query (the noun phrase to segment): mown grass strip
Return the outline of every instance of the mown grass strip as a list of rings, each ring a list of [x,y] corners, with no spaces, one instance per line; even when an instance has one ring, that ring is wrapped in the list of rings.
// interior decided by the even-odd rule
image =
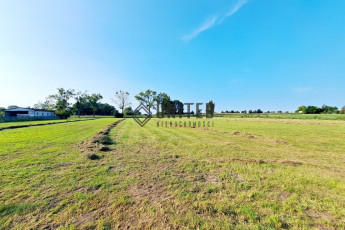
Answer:
[[[43,123],[33,124],[19,125],[15,126],[11,126],[0,128],[0,131],[8,129],[14,129],[30,127],[37,126],[43,126],[47,125],[60,124],[74,122],[85,121],[92,120],[96,120],[94,119],[84,119],[82,120],[70,120],[58,122],[51,122]]]

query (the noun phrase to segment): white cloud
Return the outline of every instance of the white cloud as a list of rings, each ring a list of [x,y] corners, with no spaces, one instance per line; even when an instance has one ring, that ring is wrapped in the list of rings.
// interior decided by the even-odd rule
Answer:
[[[228,17],[236,13],[241,7],[247,3],[247,0],[239,0],[226,15],[226,17]]]
[[[247,3],[247,0],[239,0],[231,7],[230,11],[229,11],[219,19],[218,18],[220,17],[216,16],[215,16],[207,20],[198,28],[191,33],[186,35],[182,37],[182,40],[187,41],[189,41],[196,37],[202,32],[208,30],[213,27],[216,23],[219,24],[221,24],[226,18],[231,16],[237,12],[241,7]]]
[[[182,40],[187,41],[188,41],[199,35],[199,33],[200,33],[209,29],[214,25],[217,19],[217,16],[214,16],[206,21],[198,28],[191,33],[184,36],[183,36]]]

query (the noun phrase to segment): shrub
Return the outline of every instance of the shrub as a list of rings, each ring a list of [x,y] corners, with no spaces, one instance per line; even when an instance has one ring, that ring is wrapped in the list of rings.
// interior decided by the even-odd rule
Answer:
[[[65,119],[69,117],[70,117],[71,113],[71,112],[67,110],[64,110],[60,111],[62,110],[59,110],[55,111],[56,116],[60,117],[61,119]]]
[[[118,113],[114,115],[116,118],[123,118],[125,116],[123,114],[119,113]]]
[[[133,115],[133,111],[132,107],[128,107],[124,109],[124,115],[126,116]]]

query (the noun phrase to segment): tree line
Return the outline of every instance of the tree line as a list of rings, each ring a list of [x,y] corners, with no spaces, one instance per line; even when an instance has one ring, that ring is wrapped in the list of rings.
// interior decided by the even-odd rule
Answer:
[[[297,108],[296,113],[311,114],[345,114],[345,107],[344,105],[341,109],[337,109],[339,108],[335,106],[331,106],[323,105],[322,107],[312,106],[306,106],[304,105]]]
[[[129,92],[120,90],[116,92],[112,100],[119,110],[114,106],[107,103],[101,103],[103,96],[98,93],[92,93],[90,94],[86,91],[82,92],[71,89],[58,88],[56,93],[48,96],[43,102],[39,102],[34,105],[33,108],[55,111],[56,116],[63,118],[66,118],[72,115],[76,115],[80,117],[82,115],[93,115],[94,117],[97,115],[113,115],[116,117],[120,117],[133,115],[134,111],[133,110]],[[140,103],[143,103],[148,109],[150,113],[152,109],[157,109],[157,104],[161,105],[160,111],[165,111],[165,113],[173,113],[177,114],[181,112],[184,113],[184,106],[182,102],[176,99],[172,100],[170,96],[166,93],[157,93],[156,91],[148,89],[137,94],[133,97]],[[345,114],[345,105],[340,110],[335,106],[331,106],[323,105],[322,107],[312,106],[303,106],[298,107],[295,113],[312,114]],[[241,111],[229,110],[221,111],[221,113],[239,113],[248,114],[273,113],[284,113],[281,111],[268,111],[264,112],[260,109],[255,110],[245,110]],[[4,116],[4,112],[5,108],[0,107],[0,117]],[[18,106],[14,105],[10,105],[7,109],[17,108]],[[209,105],[215,106],[214,102],[210,100]],[[74,99],[74,103],[70,102]],[[194,114],[193,110],[190,114]],[[285,113],[289,113],[287,110]]]
[[[56,93],[48,96],[44,101],[40,101],[32,106],[35,109],[41,109],[55,111],[55,115],[62,118],[66,118],[72,115],[82,116],[83,115],[93,115],[94,117],[97,115],[113,115],[116,117],[121,117],[131,115],[134,113],[129,92],[120,90],[121,91],[116,91],[112,101],[117,107],[114,106],[107,103],[102,103],[103,96],[98,93],[92,93],[90,94],[86,91],[76,91],[73,89],[58,88]],[[150,113],[152,109],[157,109],[157,104],[158,102],[165,112],[170,112],[174,111],[177,115],[178,111],[183,111],[183,104],[180,100],[174,99],[173,101],[167,93],[157,93],[156,91],[148,89],[137,94],[133,97],[140,103],[143,103],[148,109]],[[5,108],[0,107],[0,116],[3,116]],[[18,108],[18,106],[13,105],[8,107],[8,109]],[[214,103],[212,102],[214,107]]]
[[[295,112],[295,113],[310,114],[345,114],[345,107],[344,105],[341,109],[337,109],[339,108],[335,106],[331,106],[323,105],[322,107],[312,106],[304,106],[305,105],[298,107],[298,108]],[[241,113],[245,114],[250,113],[248,114],[256,113],[254,114],[267,113],[283,113],[283,111],[279,110],[280,111],[268,111],[264,112],[260,109],[256,109],[258,110],[246,110],[240,111],[230,110],[221,111],[221,113]],[[291,113],[288,111],[284,112],[286,113]]]
[[[221,111],[221,113],[237,113],[248,114],[246,113],[253,114],[269,113],[282,113],[284,112],[280,110],[278,111],[268,111],[264,112],[263,110],[259,109],[255,110],[250,110],[246,111],[248,110],[239,111],[229,110],[231,111],[225,110],[226,111]],[[285,111],[285,113],[290,113],[289,111]]]

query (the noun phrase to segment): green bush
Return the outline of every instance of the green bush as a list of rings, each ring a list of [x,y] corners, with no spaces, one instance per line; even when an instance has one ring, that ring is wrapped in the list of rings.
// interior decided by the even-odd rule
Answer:
[[[56,110],[58,111],[55,111],[56,116],[60,117],[61,119],[65,119],[71,116],[71,111],[65,110],[59,111],[61,110]]]
[[[124,115],[120,113],[115,109],[114,113],[114,117],[117,118],[123,118],[124,116]]]

